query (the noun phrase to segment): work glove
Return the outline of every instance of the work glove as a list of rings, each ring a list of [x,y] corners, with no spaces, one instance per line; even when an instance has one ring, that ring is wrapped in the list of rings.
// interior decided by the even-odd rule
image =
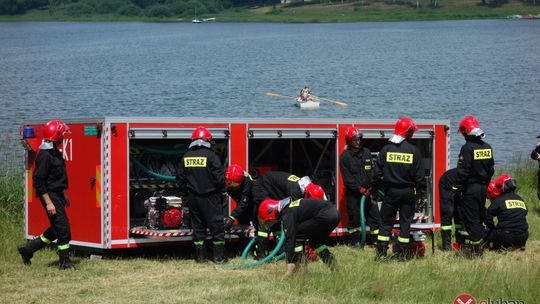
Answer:
[[[233,224],[235,220],[235,218],[231,216],[230,216],[226,218],[224,218],[224,228],[225,230],[229,230],[231,229]]]
[[[359,189],[359,192],[366,197],[369,198],[370,194],[370,189],[366,188],[365,188],[361,186]]]

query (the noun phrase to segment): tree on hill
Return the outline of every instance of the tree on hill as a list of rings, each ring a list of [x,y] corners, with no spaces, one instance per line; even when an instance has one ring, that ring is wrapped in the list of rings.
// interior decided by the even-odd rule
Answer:
[[[50,0],[0,0],[0,14],[9,15],[23,14],[27,11],[31,9],[46,7],[49,5]]]

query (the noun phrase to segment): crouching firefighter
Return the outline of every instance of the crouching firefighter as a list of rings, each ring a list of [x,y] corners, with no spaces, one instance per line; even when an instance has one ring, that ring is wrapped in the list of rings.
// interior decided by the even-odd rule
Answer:
[[[303,197],[308,198],[322,199],[326,200],[326,196],[324,190],[318,185],[312,183],[309,177],[305,176],[301,178],[293,174],[280,171],[272,171],[266,173],[258,178],[254,183],[252,189],[254,202],[257,209],[258,210],[262,202],[266,199],[280,200],[289,197],[294,201]],[[256,259],[261,259],[266,257],[269,244],[269,236],[272,231],[275,236],[280,230],[279,225],[271,226],[258,225],[256,233]]]
[[[70,224],[65,208],[69,205],[69,201],[64,192],[68,187],[68,180],[65,163],[62,153],[59,148],[62,143],[64,134],[70,134],[69,126],[59,120],[53,120],[46,123],[43,130],[43,141],[39,148],[39,152],[35,161],[35,170],[33,176],[33,187],[35,188],[49,220],[50,226],[37,238],[24,245],[19,246],[18,250],[25,265],[30,265],[34,253],[56,240],[59,258],[59,269],[73,269],[74,265],[69,258],[69,243],[71,239]]]
[[[213,262],[217,264],[223,263],[227,261],[225,250],[225,238],[221,195],[224,185],[224,169],[218,156],[212,149],[212,134],[205,128],[200,126],[195,129],[192,134],[192,141],[188,150],[183,157],[178,170],[177,181],[180,187],[187,185],[190,216],[193,232],[193,236],[196,252],[196,262],[202,263],[206,261],[206,252],[204,244],[207,228],[209,228],[212,236],[213,252]]]
[[[441,177],[439,181],[439,191],[441,223],[441,229],[442,251],[453,251],[452,242],[452,224],[454,222],[456,242],[461,246],[463,246],[465,242],[466,231],[462,227],[458,209],[461,199],[461,193],[452,189],[452,186],[456,184],[457,180],[457,169],[453,168],[446,171]]]
[[[229,166],[225,172],[225,181],[227,194],[237,203],[236,208],[231,213],[231,215],[224,220],[225,230],[230,230],[234,222],[236,221],[240,224],[250,225],[249,224],[252,220],[257,230],[256,211],[254,207],[252,191],[253,181],[252,177],[237,164],[234,164]]]
[[[487,210],[486,224],[489,230],[486,240],[490,243],[490,248],[500,250],[524,248],[528,238],[528,224],[526,218],[527,212],[527,207],[524,201],[519,195],[515,193],[516,186],[516,181],[507,174],[501,174],[495,181],[491,181],[487,189],[487,195],[491,203]],[[494,218],[497,218],[497,225],[494,224]]]
[[[298,264],[304,260],[304,250],[306,241],[311,246],[322,260],[332,271],[336,269],[336,261],[333,255],[329,250],[326,244],[329,235],[337,226],[341,217],[339,212],[329,201],[314,199],[300,199],[293,201],[289,198],[279,201],[267,199],[262,202],[258,210],[258,216],[260,224],[266,226],[271,226],[281,223],[285,233],[285,247],[287,266],[285,277],[291,276],[298,268]]]
[[[424,167],[422,161],[422,156],[418,148],[409,142],[417,128],[412,119],[408,117],[402,117],[396,122],[394,134],[380,151],[376,164],[376,181],[383,187],[385,194],[380,212],[381,220],[381,227],[376,246],[378,260],[385,260],[387,256],[387,250],[396,214],[399,208],[399,221],[400,229],[397,241],[397,258],[402,261],[408,260],[410,256],[410,228],[415,212],[417,196],[422,197],[425,186]]]

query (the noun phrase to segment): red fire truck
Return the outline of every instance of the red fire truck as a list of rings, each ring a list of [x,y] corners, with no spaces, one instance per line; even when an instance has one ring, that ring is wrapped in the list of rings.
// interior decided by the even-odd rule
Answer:
[[[72,223],[72,245],[83,249],[106,250],[160,245],[191,240],[187,209],[183,201],[183,194],[175,183],[176,166],[189,145],[192,131],[198,126],[204,126],[212,132],[215,150],[225,165],[238,164],[247,169],[254,178],[272,170],[286,171],[301,176],[307,176],[323,187],[328,197],[342,213],[342,221],[333,233],[335,237],[347,236],[347,211],[343,184],[339,167],[339,157],[345,146],[344,134],[347,127],[353,125],[363,130],[363,145],[369,148],[375,157],[392,134],[395,120],[247,118],[243,119],[211,118],[104,117],[93,119],[65,119],[72,132],[64,138],[63,149],[69,180],[68,196],[72,202],[67,211]],[[415,215],[413,230],[432,231],[440,227],[438,191],[437,182],[449,166],[449,120],[415,120],[419,128],[412,140],[421,150],[428,180],[427,203],[424,209]],[[24,138],[26,171],[25,202],[25,236],[29,239],[38,236],[49,224],[32,184],[32,172],[45,121],[26,122],[22,127],[33,130],[33,137]],[[228,241],[250,231],[248,227],[236,227],[228,233]],[[223,202],[228,204],[228,213],[234,208],[235,202],[225,197]]]

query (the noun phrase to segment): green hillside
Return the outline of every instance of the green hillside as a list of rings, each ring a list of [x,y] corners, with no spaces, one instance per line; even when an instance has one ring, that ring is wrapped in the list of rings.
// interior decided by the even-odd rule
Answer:
[[[0,0],[0,21],[139,21],[162,22],[189,22],[196,18],[215,18],[219,22],[343,22],[376,21],[431,20],[476,19],[499,19],[514,15],[540,17],[540,0],[371,0],[339,1],[317,0],[309,2],[290,2],[286,4],[267,1],[194,0],[34,0]]]

